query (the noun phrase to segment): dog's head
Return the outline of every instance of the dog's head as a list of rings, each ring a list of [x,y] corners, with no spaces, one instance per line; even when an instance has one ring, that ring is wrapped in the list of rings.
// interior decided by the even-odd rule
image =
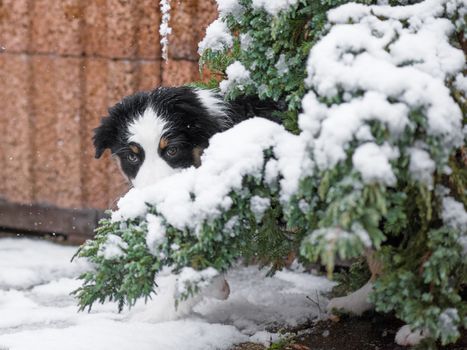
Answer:
[[[220,96],[209,90],[203,90],[186,87],[173,87],[171,88],[159,88],[153,91],[140,93],[127,97],[109,109],[109,115],[103,118],[99,127],[95,129],[95,134],[93,139],[96,152],[95,157],[99,159],[106,149],[110,149],[113,155],[118,161],[122,172],[135,187],[142,187],[155,183],[161,179],[177,172],[181,169],[193,166],[199,166],[201,153],[208,145],[211,136],[230,127],[232,123],[229,113],[229,109]]]

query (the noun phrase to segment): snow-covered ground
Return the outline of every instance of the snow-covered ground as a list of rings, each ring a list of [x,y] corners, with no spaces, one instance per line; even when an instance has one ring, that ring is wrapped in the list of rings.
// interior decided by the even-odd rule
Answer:
[[[159,291],[147,304],[139,303],[132,309],[118,314],[116,304],[95,305],[90,313],[77,311],[76,300],[68,293],[80,286],[80,281],[75,278],[89,267],[84,261],[69,262],[77,247],[66,247],[43,241],[27,239],[0,238],[0,350],[90,350],[130,350],[139,349],[189,350],[228,349],[234,344],[249,341],[265,343],[277,339],[278,335],[266,332],[275,326],[292,326],[318,316],[320,312],[316,304],[318,294],[331,289],[332,283],[325,279],[304,273],[299,270],[278,272],[272,279],[265,276],[266,271],[260,271],[255,267],[238,267],[226,275],[231,288],[231,296],[224,301],[204,297],[192,309],[183,304],[176,312],[172,296],[175,286],[175,277],[168,274],[158,277]],[[326,300],[320,296],[319,301],[322,310]]]

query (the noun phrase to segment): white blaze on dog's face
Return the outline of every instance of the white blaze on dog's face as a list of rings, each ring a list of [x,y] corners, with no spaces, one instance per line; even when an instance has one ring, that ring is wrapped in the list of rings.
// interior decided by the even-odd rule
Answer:
[[[151,92],[143,92],[127,97],[109,109],[109,116],[102,119],[101,124],[95,131],[94,142],[98,159],[108,147],[117,159],[122,172],[133,186],[141,188],[155,183],[190,166],[199,166],[202,150],[208,146],[210,137],[214,134],[228,128],[233,124],[230,115],[231,111],[221,98],[212,91],[195,89],[186,87],[176,88],[159,88]]]
[[[128,127],[128,143],[134,147],[134,155],[130,156],[129,162],[133,161],[139,167],[135,177],[130,180],[134,187],[141,188],[153,184],[166,177],[176,173],[180,169],[171,167],[161,155],[164,149],[168,147],[166,140],[163,136],[167,123],[152,110],[152,108],[148,108],[144,112],[142,116],[136,118]]]

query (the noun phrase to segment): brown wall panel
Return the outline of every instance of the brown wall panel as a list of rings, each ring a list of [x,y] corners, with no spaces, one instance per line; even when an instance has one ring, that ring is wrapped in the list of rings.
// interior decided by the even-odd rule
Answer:
[[[167,62],[162,62],[162,86],[176,86],[184,84],[191,82],[195,80],[199,80],[199,66],[197,62],[186,60],[175,60],[171,59]]]
[[[54,181],[58,191],[56,203],[60,206],[67,207],[82,207],[82,199],[80,164],[82,148],[80,134],[81,102],[81,72],[83,65],[83,60],[75,58],[62,58],[56,60],[56,73],[55,78],[57,82],[56,86],[57,106],[57,121],[55,126],[56,134],[56,139],[55,141],[57,158],[56,166],[58,178]]]
[[[172,32],[169,38],[169,57],[177,59],[197,60],[196,23],[196,18],[200,15],[197,12],[197,5],[198,1],[171,1],[172,6],[170,24],[172,28]]]
[[[161,85],[161,64],[164,64],[160,61],[143,61],[138,64],[138,71],[137,90],[150,90],[155,88]]]
[[[33,201],[33,183],[31,167],[32,151],[30,120],[30,102],[29,98],[30,80],[30,67],[28,55],[14,56],[16,55],[4,55],[0,57],[0,66],[2,86],[0,90],[0,99],[2,102],[2,108],[0,117],[1,121],[0,123],[3,127],[0,151],[3,157],[3,163],[1,167],[1,171],[3,179],[3,185],[2,192],[4,196],[9,198],[14,201],[24,203]]]
[[[4,168],[5,170],[6,164],[7,146],[3,139],[3,136],[0,136],[0,197],[5,196],[6,178]],[[0,97],[1,101],[8,101],[7,97],[10,92],[11,91],[15,92],[15,88],[12,87],[10,91],[8,84],[7,86],[6,81],[7,76],[5,68],[7,59],[6,55],[0,55],[0,83],[6,87],[0,90]],[[0,135],[5,135],[6,131],[7,118],[8,118],[7,114],[0,111]]]
[[[79,126],[80,122],[80,71],[82,64],[81,59],[38,56],[33,58],[33,79],[34,85],[32,98],[34,119],[34,134],[35,154],[33,168],[35,184],[36,201],[51,203],[65,207],[80,207],[82,203],[80,180],[80,159],[81,147]]]
[[[105,54],[106,57],[123,58],[131,58],[135,57],[137,50],[136,36],[137,28],[136,24],[139,18],[136,18],[137,13],[137,1],[107,0],[107,10],[106,14],[107,20],[107,46]]]
[[[56,199],[54,187],[50,187],[56,179],[56,171],[54,171],[56,159],[55,148],[54,144],[57,137],[54,129],[56,121],[56,100],[51,98],[55,96],[56,85],[54,76],[55,64],[55,59],[43,56],[32,57],[33,86],[32,91],[32,123],[34,127],[33,134],[34,150],[33,167],[35,194],[35,200],[43,202],[54,203]]]
[[[32,1],[30,17],[32,27],[31,36],[31,50],[34,52],[70,55],[80,55],[82,50],[81,41],[81,20],[83,16],[83,9],[79,0],[65,0],[61,1],[39,0]]]
[[[106,17],[107,11],[107,0],[84,0],[83,7],[83,50],[86,55],[91,56],[104,56],[106,51],[107,43],[107,34],[108,34]]]
[[[29,39],[29,29],[30,22],[28,14],[29,5],[32,0],[4,0],[0,2],[0,52],[4,50],[11,52],[24,52],[28,49]]]
[[[107,176],[109,165],[108,155],[98,160],[94,159],[94,148],[92,142],[93,129],[99,125],[100,118],[106,115],[108,106],[107,91],[108,59],[87,59],[84,64],[84,84],[83,99],[82,144],[81,165],[83,189],[84,206],[104,209],[108,207],[109,183]]]
[[[161,55],[160,46],[159,27],[160,23],[159,2],[158,0],[141,0],[137,2],[137,8],[138,14],[136,39],[137,47],[137,57],[145,59],[160,59]]]

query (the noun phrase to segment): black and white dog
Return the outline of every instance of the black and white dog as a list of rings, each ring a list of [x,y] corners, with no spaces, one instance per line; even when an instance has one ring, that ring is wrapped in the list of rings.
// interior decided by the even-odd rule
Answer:
[[[250,97],[241,97],[232,102],[227,102],[218,94],[212,91],[188,87],[161,87],[149,92],[140,92],[127,97],[109,109],[109,115],[102,118],[100,126],[96,128],[93,139],[96,153],[95,157],[100,158],[106,149],[110,149],[113,156],[117,161],[123,174],[134,188],[143,188],[180,171],[181,169],[193,166],[198,167],[201,163],[200,157],[203,151],[209,144],[209,139],[216,133],[221,132],[246,119],[257,116],[274,120],[273,113],[279,109],[273,101],[263,101]],[[215,280],[203,294],[225,300],[230,293],[229,285],[222,276]]]
[[[139,188],[150,185],[187,167],[200,165],[200,156],[209,143],[209,139],[216,133],[226,130],[241,121],[254,116],[260,116],[271,119],[271,113],[278,109],[275,103],[261,101],[255,98],[243,97],[228,103],[218,94],[212,91],[188,87],[161,87],[149,92],[140,92],[127,97],[109,109],[109,115],[101,120],[100,126],[96,128],[93,140],[96,152],[95,157],[99,159],[105,150],[109,149],[118,162],[123,174],[133,186]]]

